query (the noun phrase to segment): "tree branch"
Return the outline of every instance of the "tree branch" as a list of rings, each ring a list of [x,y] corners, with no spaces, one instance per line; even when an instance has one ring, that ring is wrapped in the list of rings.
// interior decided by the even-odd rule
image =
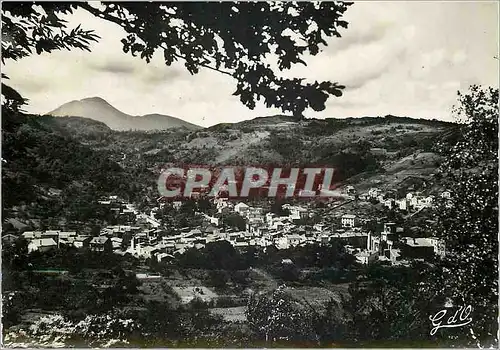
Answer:
[[[134,28],[129,25],[127,25],[126,21],[121,20],[104,12],[99,11],[98,9],[91,6],[87,3],[80,3],[79,6],[93,15],[100,18],[107,20],[116,24],[125,29],[128,33],[133,33],[140,37],[138,33],[134,32]],[[233,77],[233,76],[230,72],[218,69],[207,64],[202,63],[198,63],[199,66],[212,70],[225,75]],[[187,61],[186,57],[176,53],[172,54],[176,57]],[[163,50],[168,49],[164,46],[163,42],[161,47]]]

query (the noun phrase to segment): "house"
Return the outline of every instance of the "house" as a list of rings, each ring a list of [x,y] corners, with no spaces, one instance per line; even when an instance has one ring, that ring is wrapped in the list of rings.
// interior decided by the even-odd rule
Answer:
[[[259,228],[261,228],[263,224],[264,223],[260,220],[250,219],[246,224],[246,232],[256,235],[258,235],[260,231]]]
[[[376,260],[377,258],[377,253],[373,253],[366,250],[364,250],[354,255],[355,257],[357,262],[362,264],[366,265]]]
[[[44,234],[49,235],[60,235],[58,234],[62,231],[58,230],[48,230],[44,232]]]
[[[175,245],[174,243],[165,243],[163,246],[165,253],[170,254],[171,254],[176,250]]]
[[[188,232],[184,234],[181,235],[184,237],[194,237],[202,235],[202,234],[201,230],[196,228],[197,229],[193,229]]]
[[[286,237],[275,237],[273,240],[274,245],[279,249],[287,249],[290,247],[288,243],[288,241]]]
[[[92,237],[88,236],[85,236],[80,235],[76,236],[73,242],[74,247],[79,248],[84,248],[88,247]]]
[[[250,207],[246,204],[242,202],[240,202],[234,206],[234,211],[239,214],[245,216],[247,211],[248,211]]]
[[[345,245],[345,249],[346,253],[353,255],[357,254],[357,253],[361,252],[361,249],[354,247],[350,245]]]
[[[304,219],[308,217],[308,213],[307,209],[297,206],[292,206],[290,207],[289,208],[290,213],[289,218],[292,220],[297,220]]]
[[[365,201],[369,200],[371,197],[366,193],[362,193],[364,194],[360,194],[359,197],[360,200]]]
[[[446,190],[447,191],[443,191],[440,196],[442,197],[440,198],[446,199],[450,199],[451,197],[451,192]]]
[[[404,199],[398,200],[397,199],[396,203],[395,203],[398,208],[403,211],[407,211],[408,209],[409,204],[407,199],[405,197]]]
[[[384,207],[385,205],[388,209],[392,209],[395,205],[395,200],[391,198],[387,199],[383,201]]]
[[[428,207],[426,208],[432,207],[433,202],[434,200],[434,196],[428,196],[424,198],[421,201],[424,207]]]
[[[174,256],[168,253],[157,253],[156,255],[155,253],[156,260],[159,262],[164,261],[168,261],[174,259]]]
[[[297,234],[291,234],[293,235],[289,235],[285,238],[287,238],[287,244],[290,246],[296,246],[300,243],[305,240],[305,237],[303,237]]]
[[[392,264],[394,264],[398,261],[400,260],[401,254],[401,250],[399,249],[389,249],[389,258]]]
[[[146,247],[137,246],[136,249],[134,256],[135,255],[145,259],[149,259],[153,257],[156,254],[154,253],[159,253],[159,248],[151,246],[144,246]]]
[[[69,246],[73,247],[74,245],[74,243],[75,237],[69,236],[71,237],[63,238],[59,238],[58,242],[58,247],[65,245],[69,247]]]
[[[64,231],[60,232],[59,233],[58,238],[63,240],[67,240],[71,238],[75,238],[77,235],[76,231],[62,232]]]
[[[265,217],[265,221],[269,223],[270,222],[271,222],[277,217],[276,214],[270,212],[268,213],[267,213]]]
[[[257,219],[263,221],[264,221],[263,213],[263,209],[261,208],[250,207],[246,214],[247,219],[251,220],[252,219]]]
[[[370,231],[368,234],[367,245],[367,250],[371,252],[377,252],[377,254],[380,250],[381,237],[379,236],[373,236]]]
[[[355,247],[363,248],[367,247],[367,242],[369,237],[369,233],[361,231],[356,231],[352,230],[347,232],[337,232],[330,235],[330,241],[334,241],[336,240],[340,242],[344,242]]]
[[[37,238],[41,238],[42,232],[38,231],[26,231],[21,235],[24,239],[29,240],[31,240]]]
[[[410,206],[414,208],[419,209],[419,205],[418,204],[421,197],[417,195],[414,195],[412,194],[409,200],[410,200]]]
[[[218,212],[219,213],[221,213],[224,208],[228,207],[228,198],[219,197],[215,197],[217,198],[214,198],[213,202],[215,205]]]
[[[214,226],[219,226],[220,220],[219,218],[210,216],[205,214],[203,214],[204,218],[211,224],[216,225]]]
[[[244,235],[245,234],[238,232],[230,232],[228,236],[228,240],[231,242],[236,242],[239,236],[240,237]]]
[[[36,251],[45,252],[52,249],[57,248],[57,244],[53,238],[42,238],[38,239],[34,239],[29,242],[28,247],[28,252],[30,253]]]
[[[355,226],[355,222],[356,216],[351,214],[346,214],[341,217],[341,221],[342,227],[351,227],[351,228]]]
[[[435,247],[434,247],[437,243],[436,241],[428,238],[417,238],[405,237],[403,240],[404,243],[401,247],[401,251],[402,255],[406,258],[415,259],[421,259],[430,258],[434,256]]]
[[[371,188],[368,192],[368,196],[371,198],[376,198],[381,194],[381,190],[377,188]]]
[[[112,242],[110,238],[104,236],[100,236],[98,237],[94,237],[90,240],[89,245],[91,251],[100,252],[111,252],[113,248]]]
[[[41,234],[41,238],[52,238],[56,243],[59,241],[59,237],[60,231],[56,230],[50,230],[46,231]]]
[[[123,239],[116,237],[112,237],[114,238],[111,238],[112,245],[112,249],[115,250],[121,249]]]
[[[351,185],[350,185],[345,188],[345,193],[349,195],[355,195],[356,193],[356,192],[355,188]]]
[[[387,154],[387,150],[384,148],[370,148],[370,153],[375,156],[386,156]]]

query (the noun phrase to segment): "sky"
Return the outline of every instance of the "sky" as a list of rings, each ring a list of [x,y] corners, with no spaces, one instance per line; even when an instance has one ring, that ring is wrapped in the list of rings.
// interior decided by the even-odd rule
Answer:
[[[346,86],[342,98],[330,97],[325,110],[320,112],[306,111],[304,116],[318,118],[396,115],[453,121],[451,109],[457,100],[457,91],[466,91],[471,84],[499,87],[499,63],[498,2],[405,1],[379,2],[354,2],[344,15],[350,26],[341,32],[343,38],[332,38],[322,52],[316,56],[307,58],[307,66],[295,66],[285,75],[303,77],[308,79],[335,81]],[[257,117],[279,114],[280,110],[259,105],[253,110],[248,109],[233,95],[237,82],[230,77],[205,69],[195,76],[190,75],[181,63],[167,67],[158,56],[150,63],[122,52],[120,40],[126,35],[118,25],[95,18],[81,9],[70,18],[71,28],[81,23],[84,29],[94,29],[101,38],[99,42],[91,45],[91,52],[77,50],[30,56],[16,62],[8,61],[2,69],[10,78],[9,83],[31,101],[25,109],[29,112],[44,114],[69,101],[96,96],[102,97],[119,110],[131,115],[157,113],[171,115],[202,126],[208,126],[224,122],[236,122]]]

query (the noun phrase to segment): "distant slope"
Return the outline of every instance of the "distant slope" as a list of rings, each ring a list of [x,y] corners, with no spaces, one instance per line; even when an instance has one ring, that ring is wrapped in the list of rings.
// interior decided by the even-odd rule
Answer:
[[[201,127],[187,122],[181,119],[165,115],[157,114],[149,114],[142,116],[132,116],[120,111],[101,98],[97,97],[93,97],[67,103],[46,114],[59,117],[66,117],[71,116],[89,118],[104,123],[111,129],[120,131],[127,130],[162,130],[174,128],[185,128],[189,130],[196,130],[201,129]]]
[[[93,137],[99,134],[110,134],[113,130],[103,123],[92,119],[81,117],[54,117],[46,115],[38,118],[38,122],[45,123],[53,129],[67,136],[72,136],[77,137],[81,136],[86,137]]]
[[[54,117],[14,114],[2,108],[2,212],[4,218],[27,217],[42,219],[52,218],[56,220],[67,218],[83,221],[100,216],[96,209],[97,200],[100,196],[115,194],[131,200],[137,200],[156,193],[150,184],[154,183],[157,176],[143,166],[131,167],[124,167],[117,163],[115,154],[107,150],[98,150],[75,139],[69,129],[82,125],[91,126],[94,133],[120,133],[108,129],[104,124],[80,118],[66,118],[72,122],[64,126],[50,120]],[[88,134],[80,133],[81,141],[92,141]]]
[[[100,124],[96,122],[84,124],[76,118],[51,118],[60,128],[67,129],[66,133],[94,149],[109,152],[111,158],[127,168],[138,164],[153,171],[168,163],[236,165],[263,164],[305,166],[312,164],[335,167],[338,175],[343,181],[352,178],[353,183],[371,186],[384,183],[393,185],[409,176],[431,176],[441,159],[434,154],[433,145],[452,131],[456,124],[439,121],[391,116],[380,117],[311,119],[299,120],[286,116],[276,115],[232,124],[228,123],[220,124],[201,130],[172,129],[153,132],[149,131],[123,132],[101,130]],[[57,122],[65,119],[69,119],[67,125]]]

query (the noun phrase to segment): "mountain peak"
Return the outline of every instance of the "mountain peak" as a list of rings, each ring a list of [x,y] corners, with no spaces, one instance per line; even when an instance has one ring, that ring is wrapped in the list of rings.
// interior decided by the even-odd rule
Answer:
[[[178,127],[184,127],[188,129],[199,129],[200,127],[177,118],[158,114],[154,114],[135,117],[122,112],[101,97],[95,96],[72,101],[62,105],[56,109],[46,114],[49,115],[63,117],[67,116],[87,118],[102,122],[112,129],[119,130],[161,130]]]
[[[76,102],[83,103],[88,103],[104,105],[108,107],[116,108],[109,103],[109,102],[102,98],[97,96],[92,97],[84,98]]]
[[[82,99],[79,101],[82,102],[87,101],[102,102],[109,104],[107,101],[100,97],[96,96],[92,97],[90,97]]]

